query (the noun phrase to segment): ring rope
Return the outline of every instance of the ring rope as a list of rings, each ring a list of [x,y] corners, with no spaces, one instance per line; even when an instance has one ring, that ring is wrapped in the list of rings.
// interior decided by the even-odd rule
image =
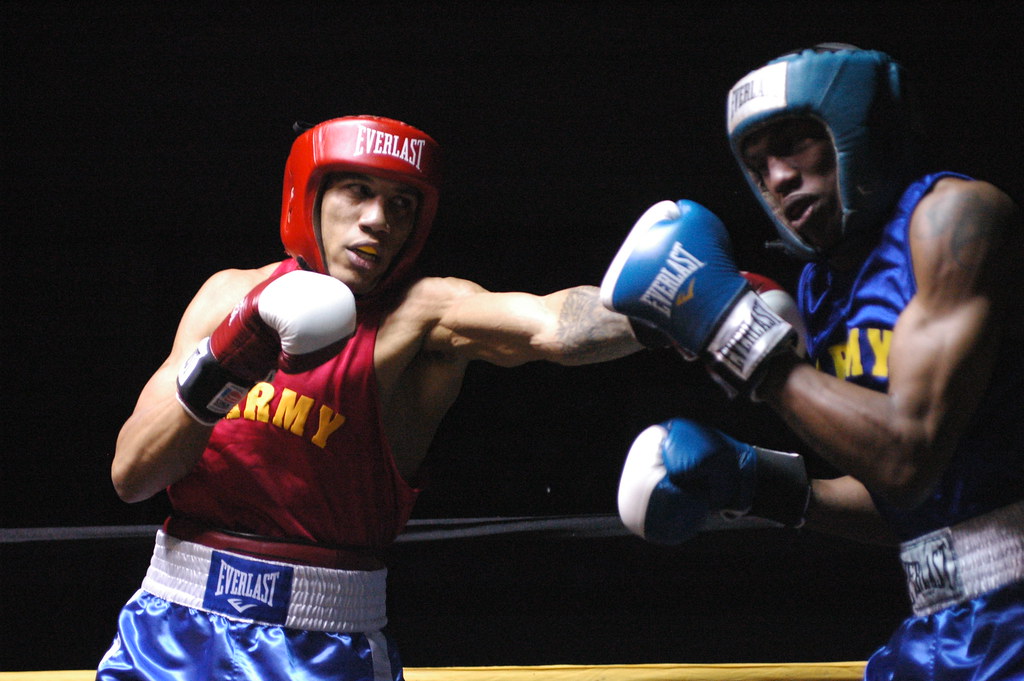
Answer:
[[[503,535],[535,536],[555,539],[594,538],[628,536],[629,532],[615,514],[597,514],[595,515],[425,519],[410,520],[404,533],[397,537],[396,543],[474,538]],[[29,542],[116,539],[149,538],[155,535],[160,525],[114,525],[108,526],[18,528],[0,528],[0,544]],[[724,530],[779,527],[769,521],[756,518],[740,518],[733,521],[710,517],[702,528],[703,532]]]

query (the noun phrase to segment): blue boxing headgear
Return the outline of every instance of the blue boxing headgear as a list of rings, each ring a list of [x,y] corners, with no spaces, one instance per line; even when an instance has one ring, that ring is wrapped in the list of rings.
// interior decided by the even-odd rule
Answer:
[[[786,54],[749,73],[730,89],[727,102],[727,127],[731,148],[749,183],[773,221],[787,251],[803,260],[823,259],[830,255],[808,244],[787,226],[779,211],[743,160],[743,144],[750,134],[768,124],[787,118],[809,117],[823,123],[834,145],[842,215],[841,244],[877,228],[897,199],[914,166],[918,145],[918,125],[905,88],[902,67],[885,53],[836,44],[824,44],[813,48]]]

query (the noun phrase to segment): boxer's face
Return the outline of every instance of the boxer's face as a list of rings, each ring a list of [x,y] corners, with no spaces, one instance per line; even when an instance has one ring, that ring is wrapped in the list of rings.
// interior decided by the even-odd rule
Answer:
[[[777,213],[793,232],[810,245],[827,250],[841,238],[841,205],[839,197],[836,159],[831,139],[824,126],[816,120],[805,118],[793,118],[770,124],[752,134],[745,142],[743,148],[743,160],[749,170],[753,172]]]
[[[325,184],[319,207],[319,229],[328,273],[346,283],[356,295],[369,292],[387,271],[414,228],[420,198],[418,191],[407,185],[365,174],[343,173],[330,177]]]

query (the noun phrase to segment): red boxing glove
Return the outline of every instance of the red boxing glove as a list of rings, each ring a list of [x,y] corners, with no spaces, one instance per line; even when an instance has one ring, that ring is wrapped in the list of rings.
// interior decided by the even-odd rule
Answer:
[[[327,275],[299,270],[285,273],[262,282],[247,294],[208,338],[203,340],[179,372],[177,383],[178,400],[196,421],[212,426],[245,396],[250,388],[277,368],[289,373],[296,373],[312,369],[337,354],[355,331],[356,315],[354,296],[345,284]]]

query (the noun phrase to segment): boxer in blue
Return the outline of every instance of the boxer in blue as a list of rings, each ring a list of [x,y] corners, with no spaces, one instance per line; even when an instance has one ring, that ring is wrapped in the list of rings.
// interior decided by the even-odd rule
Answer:
[[[752,515],[867,541],[898,541],[913,613],[867,663],[866,679],[1004,680],[1024,678],[1024,353],[1024,306],[1020,304],[1024,251],[1020,210],[1005,193],[991,184],[951,172],[923,173],[919,127],[901,66],[885,54],[837,43],[786,54],[744,76],[728,93],[727,126],[732,152],[790,254],[805,261],[797,289],[797,318],[777,311],[736,271],[725,226],[711,211],[690,201],[661,202],[642,215],[613,261],[602,285],[602,302],[667,336],[687,358],[703,361],[730,394],[768,403],[815,453],[843,473],[838,478],[809,480],[802,457],[742,443],[705,425],[679,418],[651,427],[637,437],[627,457],[619,487],[619,512],[629,529],[653,542],[674,544],[693,536],[709,513]]]

